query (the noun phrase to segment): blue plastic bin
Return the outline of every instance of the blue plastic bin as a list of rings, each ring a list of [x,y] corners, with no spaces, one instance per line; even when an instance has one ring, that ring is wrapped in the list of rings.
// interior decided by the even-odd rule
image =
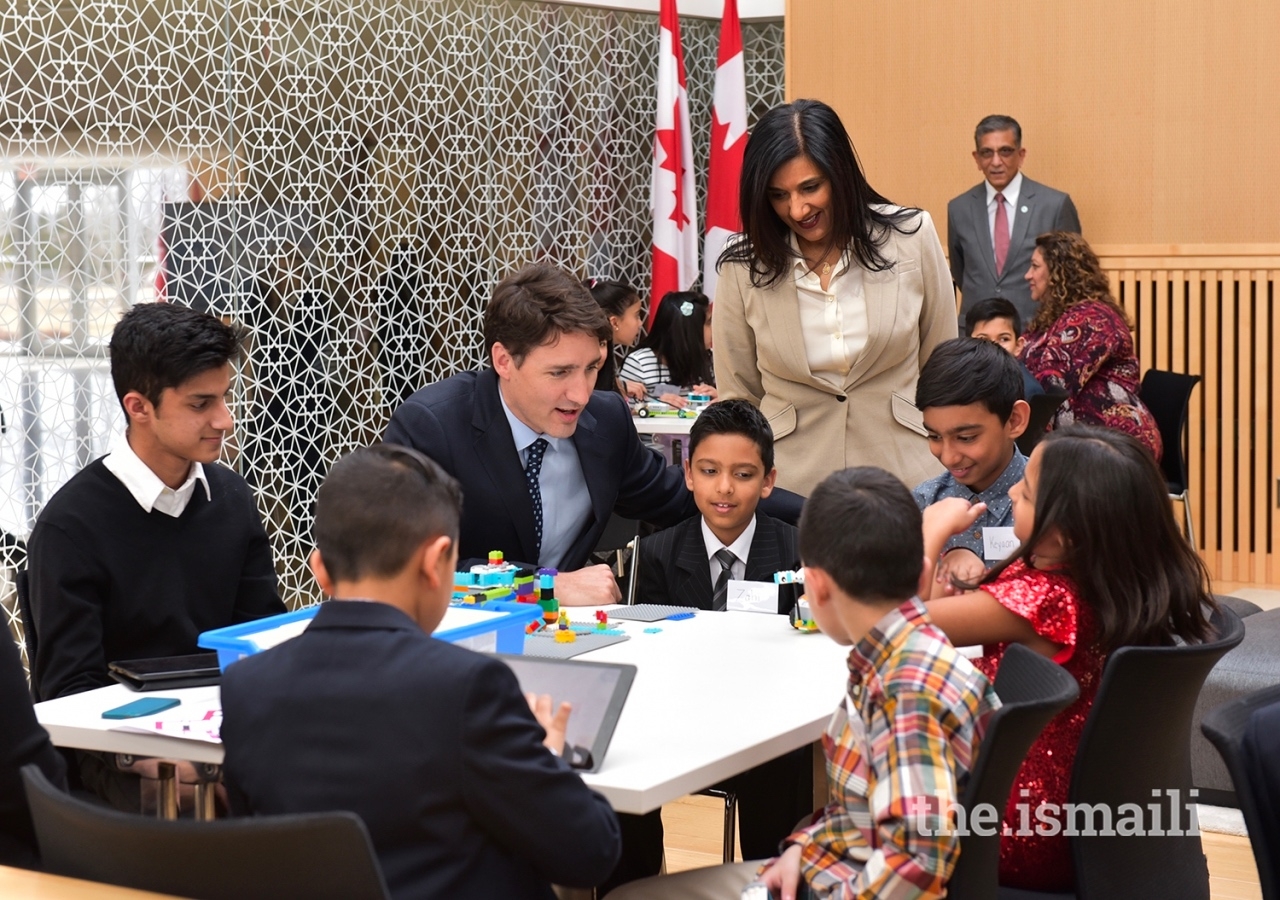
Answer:
[[[506,614],[488,620],[435,632],[434,637],[475,650],[522,655],[527,622],[542,615],[542,610],[535,604],[493,601],[475,606],[456,607],[462,609],[478,609],[488,612],[500,612]],[[252,640],[253,636],[290,623],[313,618],[319,609],[319,604],[292,612],[204,632],[198,638],[198,646],[217,652],[219,665],[223,671],[232,663],[261,651]]]

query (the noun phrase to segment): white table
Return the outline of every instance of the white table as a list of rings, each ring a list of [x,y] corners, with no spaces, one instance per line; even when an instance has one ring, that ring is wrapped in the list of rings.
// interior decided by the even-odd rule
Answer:
[[[635,425],[637,433],[644,434],[662,434],[685,435],[689,433],[696,418],[681,418],[677,416],[651,416],[643,418],[633,415],[632,420]]]
[[[583,660],[634,663],[639,670],[600,772],[583,776],[586,782],[605,796],[618,812],[644,813],[818,739],[841,699],[848,676],[845,660],[848,652],[820,634],[801,634],[790,627],[785,617],[741,612],[703,613],[689,620],[651,623],[610,621],[633,636],[631,640],[583,655]],[[56,745],[139,755],[168,756],[200,762],[222,762],[222,746],[151,735],[108,731],[113,723],[101,719],[101,712],[140,696],[118,685],[36,705],[37,716]],[[194,704],[216,696],[217,687],[162,692]],[[592,611],[579,607],[575,620],[591,621]],[[662,629],[658,634],[645,634],[650,627]]]

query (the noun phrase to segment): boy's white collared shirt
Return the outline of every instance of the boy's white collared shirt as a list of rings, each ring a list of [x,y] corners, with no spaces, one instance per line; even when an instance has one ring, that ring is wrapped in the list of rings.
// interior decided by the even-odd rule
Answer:
[[[110,453],[103,458],[103,464],[129,491],[145,511],[150,513],[153,509],[175,518],[181,515],[191,500],[197,481],[203,485],[207,500],[211,500],[211,492],[202,464],[197,461],[193,463],[186,481],[176,490],[169,487],[138,457],[129,444],[126,435],[122,434],[117,436]]]
[[[738,559],[732,566],[731,578],[735,580],[744,580],[747,560],[758,520],[753,515],[744,531],[728,548]],[[715,554],[726,547],[713,533],[707,523],[705,517],[700,517],[700,523],[708,558],[711,583],[715,584],[721,572],[721,565],[715,558]]]

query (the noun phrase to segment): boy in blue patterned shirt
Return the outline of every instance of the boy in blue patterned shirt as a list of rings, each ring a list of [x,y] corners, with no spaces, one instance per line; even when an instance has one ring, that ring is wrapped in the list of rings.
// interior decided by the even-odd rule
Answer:
[[[958,338],[939,344],[922,369],[916,391],[916,406],[921,410],[931,451],[948,471],[916,487],[913,495],[920,509],[952,496],[987,504],[987,511],[966,531],[950,539],[936,568],[935,593],[945,589],[954,581],[975,583],[988,564],[1004,558],[1017,547],[1012,534],[1012,504],[1007,490],[1022,478],[1026,460],[1014,443],[1027,426],[1030,410],[1025,400],[1019,362],[994,342],[973,338]]]

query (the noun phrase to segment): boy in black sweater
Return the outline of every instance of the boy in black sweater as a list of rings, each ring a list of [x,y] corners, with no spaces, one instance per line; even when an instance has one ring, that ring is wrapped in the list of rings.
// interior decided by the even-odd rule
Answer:
[[[233,420],[227,405],[233,358],[241,352],[241,333],[209,315],[170,303],[136,305],[117,323],[110,344],[112,378],[129,426],[111,453],[87,466],[49,499],[29,539],[28,580],[37,646],[31,679],[37,699],[46,700],[111,684],[106,664],[118,660],[198,653],[196,638],[203,631],[282,612],[269,543],[248,486],[238,474],[216,463]],[[116,772],[100,754],[79,754],[84,785],[124,808],[138,807],[136,774]],[[154,759],[137,763],[137,774],[148,774]]]

